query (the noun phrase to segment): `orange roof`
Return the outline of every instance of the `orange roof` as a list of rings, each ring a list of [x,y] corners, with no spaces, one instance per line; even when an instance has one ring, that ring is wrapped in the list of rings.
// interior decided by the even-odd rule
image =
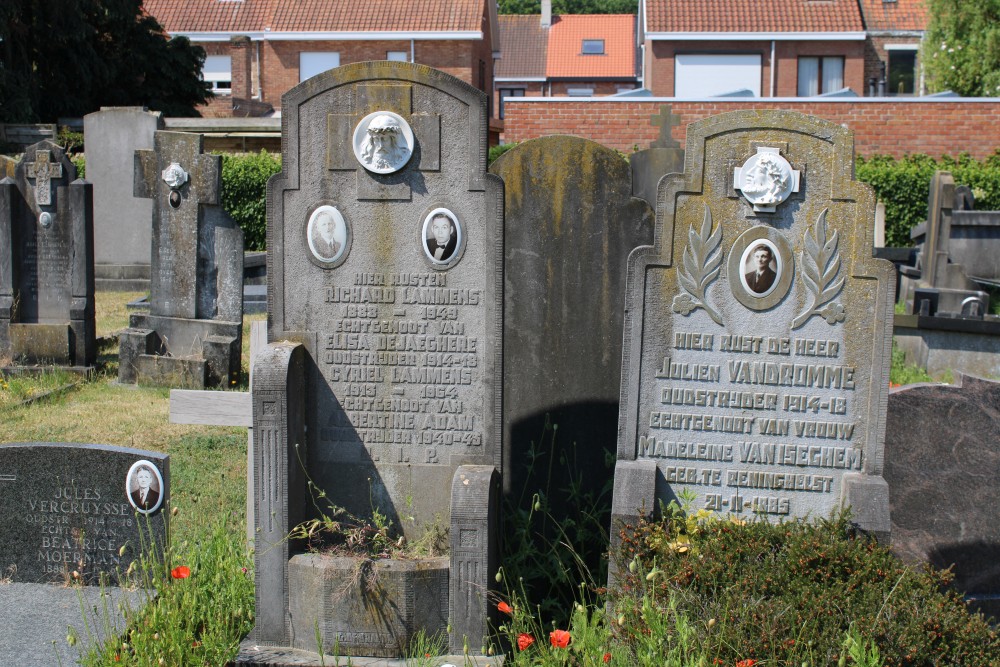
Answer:
[[[926,31],[927,15],[923,0],[896,0],[889,2],[882,0],[860,0],[861,8],[867,29],[873,31]]]
[[[500,78],[524,77],[533,78],[544,78],[546,74],[546,66],[548,43],[548,31],[541,26],[540,15],[499,15],[501,59],[497,60],[494,75]]]
[[[386,32],[436,32],[440,31],[483,32],[484,0],[176,0],[144,0],[144,9],[157,19],[168,33],[213,32]]]
[[[554,17],[549,33],[546,73],[548,77],[584,77],[589,78],[612,77],[634,77],[636,48],[635,30],[636,16],[629,15],[560,15]],[[582,54],[583,40],[604,40],[604,54]]]
[[[705,32],[770,33],[781,32],[862,32],[864,27],[856,0],[725,0],[646,0],[646,33]]]

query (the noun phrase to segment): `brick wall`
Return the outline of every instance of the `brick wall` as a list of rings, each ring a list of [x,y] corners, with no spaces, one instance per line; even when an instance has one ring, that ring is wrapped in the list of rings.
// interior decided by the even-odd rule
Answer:
[[[682,117],[681,125],[673,128],[673,136],[684,145],[687,124],[706,117],[740,109],[785,109],[815,115],[846,126],[854,132],[856,152],[860,155],[886,154],[900,157],[908,153],[925,153],[935,157],[966,152],[980,159],[990,155],[1000,146],[1000,100],[925,100],[918,98],[890,98],[826,101],[787,99],[768,101],[759,98],[754,100],[679,101],[670,99],[621,101],[545,99],[536,101],[526,99],[509,101],[505,108],[504,141],[515,142],[552,134],[568,134],[584,137],[623,151],[631,151],[633,147],[646,148],[658,135],[659,129],[649,123],[662,105],[670,105],[673,113]]]

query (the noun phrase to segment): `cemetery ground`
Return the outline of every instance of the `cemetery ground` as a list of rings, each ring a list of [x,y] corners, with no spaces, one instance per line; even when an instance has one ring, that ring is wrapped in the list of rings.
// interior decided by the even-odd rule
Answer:
[[[509,544],[499,574],[501,597],[491,601],[501,614],[493,652],[507,651],[509,665],[731,665],[1000,665],[1000,640],[992,626],[980,616],[969,615],[959,594],[945,592],[949,575],[905,566],[872,540],[852,530],[848,517],[780,524],[726,519],[704,511],[682,514],[680,507],[667,508],[665,520],[641,524],[620,534],[622,546],[614,559],[624,585],[607,607],[602,574],[587,570],[579,556],[598,535],[610,509],[593,504],[589,527],[556,508],[566,489],[538,489],[521,495],[521,534],[507,537]],[[70,376],[6,380],[0,392],[1,441],[95,442],[161,451],[171,455],[170,541],[163,563],[146,563],[136,574],[140,586],[156,589],[159,598],[144,609],[129,610],[126,634],[84,659],[87,665],[222,665],[234,657],[239,642],[253,626],[253,558],[245,543],[246,433],[244,429],[168,424],[169,390],[117,385],[117,332],[127,325],[126,303],[139,295],[101,291],[98,295],[99,372],[83,383]],[[418,636],[406,665],[440,665],[441,638]],[[572,465],[572,461],[547,461],[559,429],[548,427],[535,448],[538,465]],[[893,383],[927,380],[894,354]],[[537,596],[550,583],[562,589],[556,605]],[[81,625],[67,630],[67,643],[95,630]],[[241,380],[233,389],[246,391],[248,350],[244,349]],[[245,317],[243,347],[249,346],[249,322],[260,315]],[[23,402],[53,388],[61,391]],[[544,524],[556,529],[540,539]],[[336,664],[351,664],[349,658],[336,658]]]

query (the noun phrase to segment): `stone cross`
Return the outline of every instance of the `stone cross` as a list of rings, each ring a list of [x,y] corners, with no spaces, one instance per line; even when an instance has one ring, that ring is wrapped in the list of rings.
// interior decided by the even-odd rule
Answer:
[[[672,137],[672,127],[679,126],[682,119],[680,116],[672,113],[672,109],[670,105],[661,106],[658,114],[651,116],[651,124],[660,128],[660,133],[658,138],[650,144],[650,147],[675,148],[680,148],[679,142]]]
[[[36,162],[26,163],[27,177],[35,180],[34,194],[36,203],[40,206],[48,206],[52,204],[51,183],[52,178],[62,178],[63,172],[61,164],[52,162],[50,150],[37,150],[36,155]]]
[[[359,199],[376,200],[411,200],[411,185],[396,178],[385,178],[374,176],[367,172],[357,160],[353,151],[353,133],[357,124],[369,113],[376,111],[392,111],[405,118],[413,130],[415,141],[413,154],[406,168],[415,168],[419,171],[439,171],[441,146],[440,137],[440,114],[412,114],[412,85],[360,85],[354,114],[327,114],[327,168],[336,171],[355,171],[357,175],[357,195]]]
[[[134,196],[154,199],[151,265],[151,315],[196,319],[198,299],[197,291],[199,227],[202,223],[201,206],[219,204],[221,188],[221,160],[219,156],[203,154],[203,135],[175,132],[157,131],[154,140],[154,150],[138,150],[135,155]],[[175,165],[187,173],[187,178],[180,183],[170,177],[176,172]]]

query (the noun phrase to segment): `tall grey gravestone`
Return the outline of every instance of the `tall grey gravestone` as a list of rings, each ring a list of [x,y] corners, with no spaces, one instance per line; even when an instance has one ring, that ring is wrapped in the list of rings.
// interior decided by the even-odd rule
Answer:
[[[652,243],[653,214],[650,205],[632,195],[632,177],[628,163],[618,153],[595,142],[573,136],[546,137],[522,143],[499,158],[489,169],[504,180],[505,209],[504,418],[504,493],[515,503],[542,488],[555,515],[578,518],[590,508],[581,498],[598,499],[610,478],[606,454],[614,452],[620,391],[622,330],[627,256],[633,248]],[[579,553],[596,569],[608,545],[594,544]],[[552,439],[545,436],[546,422],[559,426]],[[569,465],[549,465],[564,459]],[[546,535],[558,544],[558,534]]]
[[[133,194],[133,158],[136,150],[152,150],[154,146],[154,133],[165,126],[160,112],[151,112],[142,107],[105,107],[84,117],[84,131],[86,143],[87,178],[94,186],[95,252],[95,281],[98,290],[145,291],[149,290],[153,201]]]
[[[629,258],[622,392],[613,510],[614,521],[630,519],[686,492],[694,494],[694,508],[745,517],[759,515],[773,521],[794,517],[824,518],[841,505],[850,505],[860,527],[886,539],[889,532],[888,494],[882,471],[893,309],[893,265],[871,258],[875,201],[870,187],[853,180],[853,137],[847,129],[820,119],[784,111],[738,111],[689,125],[685,172],[661,181],[653,246],[635,250]]]
[[[28,148],[16,168],[15,177],[0,179],[0,358],[17,365],[51,364],[78,369],[92,367],[96,358],[93,261],[93,234],[92,187],[88,182],[76,179],[76,169],[59,146],[49,141],[43,141]]]
[[[265,651],[339,646],[341,654],[400,657],[414,631],[450,631],[450,648],[478,651],[487,632],[487,593],[494,584],[501,458],[503,197],[500,179],[487,174],[487,97],[454,77],[424,66],[379,62],[354,64],[329,71],[298,85],[283,97],[283,170],[268,185],[268,348],[254,360],[254,497],[256,522],[256,625],[237,662],[257,664]],[[351,614],[335,559],[319,559],[285,539],[292,527],[312,514],[305,476],[335,504],[369,519],[377,507],[407,539],[416,539],[440,525],[451,526],[448,576],[409,577],[410,584],[387,584],[399,603],[379,603],[380,614]]]
[[[169,506],[169,457],[157,452],[95,444],[28,442],[0,445],[0,571],[16,582],[48,583],[77,581],[86,584],[125,582],[130,563],[155,552],[162,561]]]
[[[242,339],[242,279],[243,231],[219,206],[221,186],[221,157],[203,154],[203,135],[161,131],[155,133],[154,151],[135,151],[134,191],[136,196],[154,199],[151,277],[150,313],[130,315],[130,327],[120,335],[119,382],[201,389],[207,386],[230,386],[239,377]]]
[[[632,181],[633,195],[646,200],[651,206],[656,207],[657,186],[663,175],[682,171],[684,163],[684,150],[671,134],[673,127],[680,124],[681,118],[673,113],[670,105],[662,105],[658,113],[650,118],[651,123],[660,129],[659,137],[651,143],[648,149],[639,150],[629,155],[629,161],[632,171]]]

